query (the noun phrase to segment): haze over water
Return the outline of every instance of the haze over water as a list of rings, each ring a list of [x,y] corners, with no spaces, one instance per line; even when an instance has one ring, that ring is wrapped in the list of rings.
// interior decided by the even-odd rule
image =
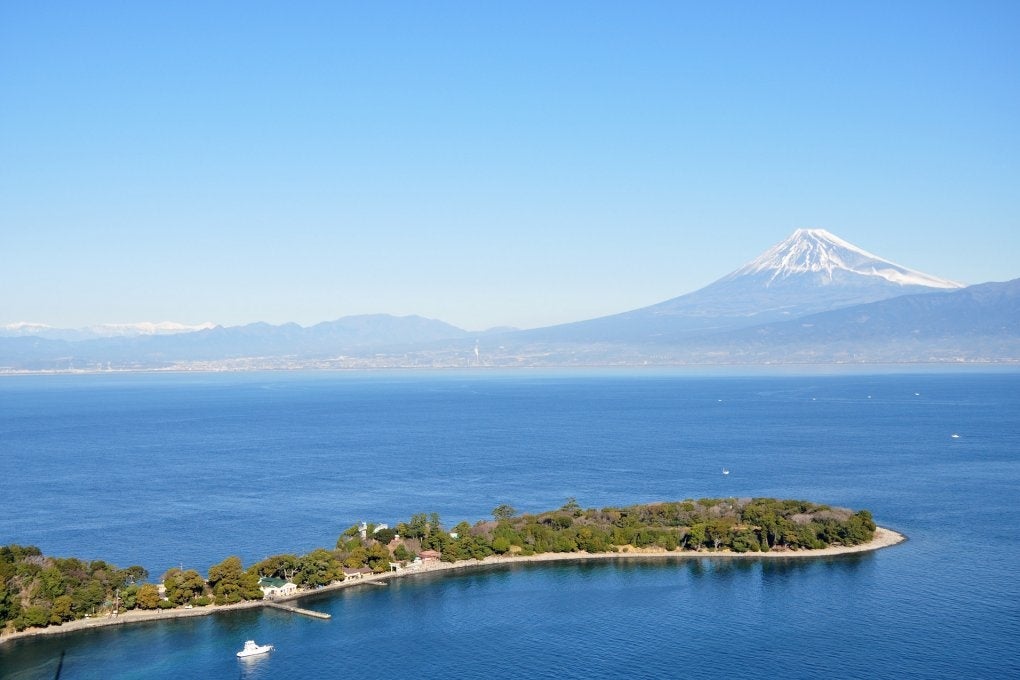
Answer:
[[[493,569],[439,578],[415,577],[305,603],[334,615],[328,623],[266,611],[6,643],[0,649],[0,676],[14,678],[51,677],[63,650],[62,678],[378,676],[391,673],[459,677],[1002,677],[1019,674],[1020,565],[1020,375],[1011,373],[737,377],[615,374],[324,374],[29,376],[0,380],[0,490],[10,510],[0,517],[0,543],[36,544],[47,554],[146,566],[154,579],[172,565],[206,570],[227,555],[239,554],[247,565],[269,554],[332,546],[341,530],[361,520],[394,523],[416,512],[439,512],[446,525],[483,519],[503,501],[527,512],[557,507],[573,496],[586,508],[707,496],[776,496],[870,509],[879,523],[909,535],[908,543],[872,554],[803,562],[736,560],[653,561]],[[254,664],[240,665],[232,655],[248,637],[276,645],[278,651]]]

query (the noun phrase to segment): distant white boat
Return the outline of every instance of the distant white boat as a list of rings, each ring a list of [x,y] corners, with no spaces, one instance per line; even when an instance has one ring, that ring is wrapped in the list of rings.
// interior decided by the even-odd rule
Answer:
[[[722,470],[722,474],[724,475],[728,475],[729,474],[729,470],[727,468],[723,468]]]
[[[244,645],[244,648],[235,655],[240,658],[264,654],[268,653],[275,648],[271,645],[258,645],[254,640],[247,640]]]
[[[956,433],[952,433],[954,434],[951,434],[951,438],[957,439],[961,436],[960,435]]]

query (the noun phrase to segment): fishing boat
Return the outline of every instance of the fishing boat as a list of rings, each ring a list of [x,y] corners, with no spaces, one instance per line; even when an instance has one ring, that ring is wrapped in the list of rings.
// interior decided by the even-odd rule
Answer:
[[[244,645],[244,648],[235,655],[240,658],[258,655],[266,654],[275,648],[271,645],[258,645],[254,640],[247,640]]]

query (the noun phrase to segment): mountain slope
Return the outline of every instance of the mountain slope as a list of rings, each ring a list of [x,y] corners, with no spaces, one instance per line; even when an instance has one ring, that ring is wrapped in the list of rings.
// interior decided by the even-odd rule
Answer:
[[[799,340],[823,340],[829,338],[879,338],[890,341],[906,338],[959,336],[971,337],[1020,335],[1020,278],[1007,282],[985,283],[950,292],[906,296],[803,317],[796,320],[757,327],[741,333],[745,335],[780,337],[795,337]]]
[[[821,229],[799,229],[786,239],[747,264],[700,290],[647,307],[611,316],[529,331],[516,337],[530,341],[674,342],[694,335],[756,325],[910,294],[960,289],[961,284],[912,270],[869,253]]]
[[[743,354],[756,348],[775,357],[843,356],[872,361],[903,360],[909,355],[910,360],[1017,360],[1020,347],[1020,278],[1004,283],[986,283],[951,292],[906,296],[803,317],[793,321],[769,324],[739,331],[710,339],[705,346],[727,347],[732,354]]]
[[[494,365],[518,365],[525,363],[540,365],[722,365],[878,363],[1020,363],[1020,279],[1002,283],[986,283],[958,290],[908,295],[755,326],[638,342],[609,342],[597,339],[573,342],[516,341],[501,338],[498,350],[483,340],[483,357]]]

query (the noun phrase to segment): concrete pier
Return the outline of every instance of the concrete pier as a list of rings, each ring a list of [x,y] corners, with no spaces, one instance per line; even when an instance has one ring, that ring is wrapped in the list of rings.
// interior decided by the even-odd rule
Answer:
[[[321,619],[331,619],[331,614],[306,609],[291,605],[278,602],[266,601],[265,606],[270,607],[289,612]]]

